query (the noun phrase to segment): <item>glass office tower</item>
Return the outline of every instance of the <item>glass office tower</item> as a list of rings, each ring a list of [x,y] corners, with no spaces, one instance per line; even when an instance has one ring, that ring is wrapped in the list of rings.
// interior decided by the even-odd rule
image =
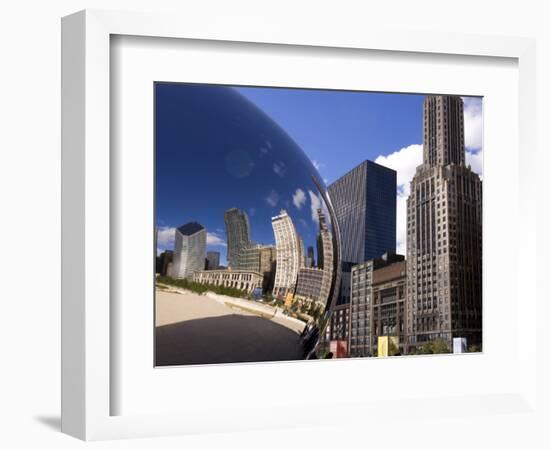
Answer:
[[[337,180],[328,187],[329,195],[334,207],[336,217],[340,228],[342,244],[342,261],[360,263],[376,258],[387,252],[395,252],[396,244],[396,171],[370,161],[366,160]]]

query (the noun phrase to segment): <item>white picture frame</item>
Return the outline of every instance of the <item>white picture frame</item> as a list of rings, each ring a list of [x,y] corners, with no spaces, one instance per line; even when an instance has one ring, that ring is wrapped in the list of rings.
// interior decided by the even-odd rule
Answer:
[[[192,407],[181,412],[126,414],[113,415],[112,395],[117,387],[112,378],[111,367],[115,358],[110,337],[115,333],[110,302],[112,291],[110,276],[111,244],[111,185],[117,174],[111,172],[110,147],[112,143],[110,109],[112,100],[110,87],[111,39],[112,35],[152,37],[250,44],[298,46],[303,50],[325,48],[337,53],[352,49],[410,54],[410,58],[431,55],[509,58],[518,62],[518,118],[519,182],[514,188],[524,201],[517,206],[523,220],[518,225],[524,236],[521,247],[516,244],[515,253],[522,260],[536,261],[535,222],[534,187],[529,181],[529,174],[535,171],[535,45],[533,40],[524,38],[475,36],[438,33],[415,34],[358,30],[335,34],[327,31],[267,30],[255,24],[235,29],[230,25],[217,23],[210,28],[189,18],[170,15],[87,10],[63,18],[62,25],[62,299],[62,430],[66,433],[87,440],[156,436],[215,431],[229,431],[288,426],[308,426],[324,420],[347,420],[351,418],[372,418],[380,411],[390,411],[392,402],[375,401],[371,404],[362,400],[346,402],[347,414],[333,415],[329,399],[326,409],[318,408],[313,416],[308,405],[271,405],[278,413],[260,409],[252,414],[228,409],[222,403],[219,414],[193,413]],[[536,331],[528,315],[537,308],[535,286],[525,282],[534,268],[519,265],[517,269],[518,285],[522,284],[525,297],[518,312],[514,345],[523,350],[518,353],[519,366],[517,379],[506,390],[488,395],[476,393],[467,398],[426,396],[423,401],[408,397],[407,411],[412,414],[426,407],[426,402],[436,404],[443,414],[467,414],[472,405],[488,414],[498,413],[502,408],[520,413],[536,411]],[[342,370],[351,371],[366,361],[348,361]],[[400,365],[400,361],[387,360],[385,364]],[[232,414],[231,420],[222,420],[223,415]],[[392,401],[401,401],[407,398],[397,396]]]

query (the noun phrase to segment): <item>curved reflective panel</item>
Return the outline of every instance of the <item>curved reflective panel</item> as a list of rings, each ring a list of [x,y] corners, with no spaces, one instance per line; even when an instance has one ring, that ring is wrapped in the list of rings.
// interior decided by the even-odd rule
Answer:
[[[330,307],[336,299],[340,265],[338,229],[324,183],[312,163],[295,142],[270,118],[231,87],[173,83],[155,83],[155,154],[157,249],[156,334],[156,365],[172,365],[303,359],[314,357],[319,337],[328,319]]]

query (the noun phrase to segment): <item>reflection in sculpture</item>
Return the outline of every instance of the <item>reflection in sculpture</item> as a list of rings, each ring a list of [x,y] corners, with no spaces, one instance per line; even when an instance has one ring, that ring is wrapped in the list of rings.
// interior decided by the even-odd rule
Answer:
[[[155,128],[157,227],[163,216],[179,217],[182,225],[174,230],[173,260],[157,279],[157,296],[177,291],[203,294],[204,300],[196,303],[192,318],[220,333],[228,321],[210,310],[211,300],[230,308],[243,323],[225,334],[241,333],[247,326],[251,345],[261,339],[262,349],[254,349],[255,361],[295,359],[315,357],[315,349],[337,293],[340,264],[337,227],[326,188],[314,166],[294,141],[274,122],[260,110],[230,87],[218,86],[157,83],[155,87],[156,112]],[[229,334],[215,339],[204,332],[204,358],[156,359],[160,365],[219,362],[240,362],[249,359],[243,348],[232,348],[227,342],[233,338]],[[198,248],[189,236],[182,239],[180,231],[186,228],[200,228],[202,239]],[[182,263],[192,252],[194,265],[182,270]],[[215,265],[207,258],[207,250],[220,254]],[[157,340],[170,331],[168,326],[157,333]],[[180,323],[182,327],[192,322],[187,320]],[[221,346],[225,348],[223,355],[219,355]]]

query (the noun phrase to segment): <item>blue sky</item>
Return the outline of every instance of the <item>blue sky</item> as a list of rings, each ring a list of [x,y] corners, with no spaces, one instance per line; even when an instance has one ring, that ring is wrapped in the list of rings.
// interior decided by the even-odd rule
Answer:
[[[408,195],[408,185],[422,157],[422,95],[271,88],[235,87],[236,91],[255,105],[275,122],[292,138],[311,160],[327,185],[367,158],[398,171],[397,226],[397,249],[403,253],[405,246],[405,202]],[[475,171],[482,175],[482,122],[481,99],[465,97],[465,129],[467,160]],[[191,218],[176,211],[166,207],[171,201],[172,191],[166,190],[157,196],[157,224],[159,228],[159,249],[171,248],[174,228]],[[225,235],[222,216],[218,213],[215,219],[209,217],[201,220],[208,221],[208,250],[220,251],[223,263],[225,259]],[[156,137],[177,150],[177,142],[170,142],[181,137]],[[172,112],[178,114],[169,103],[178,99],[167,95],[166,118]],[[161,160],[156,178],[163,176],[164,170],[170,172],[173,168],[163,167]],[[257,240],[268,240],[267,230]],[[190,127],[192,133],[198,132],[195,127]],[[176,178],[179,173],[175,172],[171,175]],[[256,209],[251,207],[249,214]],[[200,189],[196,195],[200,198]]]
[[[398,149],[414,143],[421,143],[423,95],[407,95],[320,90],[253,88],[246,87],[236,89],[263,110],[289,134],[315,163],[322,176],[330,183],[366,159],[374,160],[380,155],[386,155]]]

